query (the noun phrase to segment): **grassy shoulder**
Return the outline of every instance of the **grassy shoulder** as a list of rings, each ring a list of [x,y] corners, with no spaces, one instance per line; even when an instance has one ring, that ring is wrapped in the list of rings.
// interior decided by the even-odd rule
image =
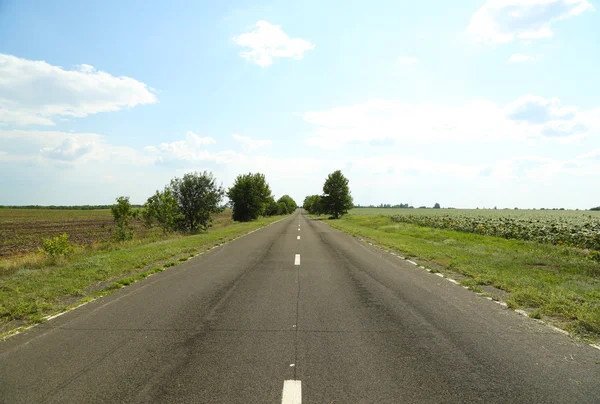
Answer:
[[[42,262],[35,265],[25,265],[0,272],[0,335],[7,334],[18,328],[42,321],[47,316],[63,311],[152,274],[176,265],[217,244],[224,243],[251,231],[267,225],[282,218],[282,216],[275,216],[248,222],[232,222],[222,223],[205,233],[188,236],[176,236],[160,240],[136,240],[126,243],[105,245],[102,249],[81,249],[70,257]]]
[[[464,285],[477,292],[483,292],[506,301],[511,308],[526,310],[532,318],[540,318],[587,340],[595,342],[600,341],[600,263],[587,259],[583,251],[579,249],[541,244],[528,241],[509,240],[501,238],[419,226],[414,224],[392,222],[389,217],[349,215],[339,220],[323,220],[330,225],[352,235],[369,239],[385,248],[401,252],[403,256],[412,257],[435,272],[445,272],[452,275]]]

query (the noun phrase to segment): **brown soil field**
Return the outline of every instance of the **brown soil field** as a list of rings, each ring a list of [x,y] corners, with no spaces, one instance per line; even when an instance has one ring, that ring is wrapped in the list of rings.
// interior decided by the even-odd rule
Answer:
[[[70,242],[77,245],[86,245],[109,240],[115,229],[115,225],[110,210],[63,210],[41,209],[17,209],[1,208],[0,213],[0,259],[37,251],[42,245],[42,238],[54,237],[64,233],[68,234]],[[155,233],[161,233],[156,229],[147,229],[141,221],[133,221],[135,237],[142,238]],[[231,210],[215,216],[214,226],[219,227],[231,221]]]

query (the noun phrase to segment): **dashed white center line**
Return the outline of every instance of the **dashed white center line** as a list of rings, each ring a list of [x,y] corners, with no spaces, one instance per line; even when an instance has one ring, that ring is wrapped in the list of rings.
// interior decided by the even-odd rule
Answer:
[[[295,265],[300,265],[300,254],[295,254]]]
[[[297,380],[285,380],[284,383],[281,404],[301,404],[302,400],[301,387],[301,381]]]
[[[300,240],[300,236],[297,236],[297,240]]]
[[[300,231],[300,228],[298,228],[298,231]]]

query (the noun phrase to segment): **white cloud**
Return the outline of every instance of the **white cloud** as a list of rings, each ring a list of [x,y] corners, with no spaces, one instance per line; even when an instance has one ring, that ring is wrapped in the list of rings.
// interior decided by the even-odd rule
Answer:
[[[115,165],[133,162],[137,165],[145,165],[153,163],[157,158],[150,158],[129,147],[118,146],[107,143],[103,135],[92,133],[77,133],[57,131],[17,130],[0,130],[0,148],[7,153],[1,156],[0,160],[28,162],[34,164],[42,164],[53,161],[61,161],[67,163],[85,163],[92,162],[96,164],[100,162],[105,162]]]
[[[88,115],[102,112],[115,111],[144,104],[151,104],[157,102],[156,96],[150,92],[146,84],[129,77],[116,77],[87,65],[79,65],[75,70],[66,70],[61,67],[52,65],[44,61],[34,61],[0,53],[0,124],[21,126],[30,125],[54,125],[54,119],[69,117],[84,117]]]
[[[241,136],[237,134],[233,134],[232,136],[235,140],[237,142],[241,145],[243,150],[246,152],[251,152],[261,148],[269,146],[272,144],[271,140],[254,140],[249,137],[245,136]]]
[[[509,58],[509,62],[514,63],[528,62],[532,62],[539,61],[541,57],[540,55],[529,55],[517,53],[512,55]]]
[[[485,5],[473,14],[467,31],[476,41],[490,43],[507,43],[518,39],[526,41],[552,37],[553,33],[550,27],[552,23],[579,15],[585,12],[594,10],[593,5],[586,0],[488,0]]]
[[[573,118],[577,112],[577,108],[573,107],[562,107],[559,99],[555,97],[547,99],[543,97],[531,95],[526,95],[519,98],[513,102],[507,105],[505,109],[507,116],[511,119],[518,121],[525,121],[534,124],[540,124],[555,120],[569,120]]]
[[[488,101],[476,101],[460,106],[443,106],[431,104],[406,104],[389,100],[371,100],[360,104],[336,107],[328,110],[305,112],[302,119],[316,126],[308,135],[307,144],[327,149],[334,149],[349,143],[368,144],[373,141],[392,140],[398,143],[497,141],[537,139],[552,137],[561,137],[568,139],[600,130],[600,114],[581,111],[577,108],[562,106],[557,98],[546,98],[528,95],[520,98],[505,107],[501,107]]]
[[[241,46],[250,48],[250,50],[240,52],[240,56],[262,67],[270,66],[275,58],[292,58],[296,60],[301,60],[304,56],[304,52],[314,49],[315,45],[303,39],[297,38],[291,38],[284,32],[280,26],[271,24],[262,20],[256,23],[252,32],[245,33],[233,38],[234,42]]]
[[[227,151],[212,153],[202,147],[216,142],[212,137],[201,137],[190,131],[188,131],[184,140],[177,141],[169,143],[163,143],[157,146],[148,146],[144,149],[157,159],[157,161],[162,163],[175,162],[185,163],[203,161],[212,161],[218,163],[228,163],[236,159],[236,152]]]
[[[45,157],[57,160],[72,161],[90,152],[94,148],[95,144],[91,142],[84,143],[79,141],[76,138],[70,137],[64,140],[61,144],[55,147],[49,147],[41,149],[41,154]]]
[[[398,57],[397,59],[397,63],[401,65],[414,65],[418,63],[419,61],[419,59],[415,57]]]

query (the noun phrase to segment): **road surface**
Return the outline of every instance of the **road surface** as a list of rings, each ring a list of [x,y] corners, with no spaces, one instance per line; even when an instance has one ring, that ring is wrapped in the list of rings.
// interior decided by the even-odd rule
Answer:
[[[29,330],[0,343],[0,403],[300,403],[391,403],[600,403],[600,351],[568,337],[397,258],[298,213],[283,220]]]

